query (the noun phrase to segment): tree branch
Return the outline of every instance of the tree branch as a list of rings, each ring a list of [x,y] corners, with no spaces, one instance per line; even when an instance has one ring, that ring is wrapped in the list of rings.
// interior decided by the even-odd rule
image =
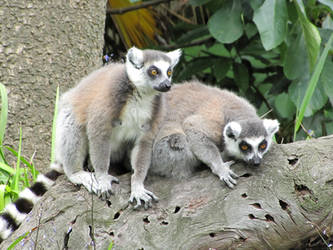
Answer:
[[[170,2],[172,0],[150,0],[152,1],[147,1],[140,4],[128,7],[116,9],[113,9],[107,10],[107,13],[112,15],[116,15],[123,14],[127,12],[137,10],[143,8],[150,7],[148,6],[158,5],[158,4]]]

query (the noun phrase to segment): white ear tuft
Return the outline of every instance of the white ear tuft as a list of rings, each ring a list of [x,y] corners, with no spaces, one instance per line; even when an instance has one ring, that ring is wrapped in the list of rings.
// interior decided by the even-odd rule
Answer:
[[[166,53],[169,58],[170,58],[172,62],[171,63],[172,67],[174,67],[179,61],[180,57],[182,54],[182,50],[180,49],[176,49],[176,50]]]
[[[126,61],[127,63],[130,62],[135,68],[139,69],[143,67],[143,51],[133,46],[133,47],[128,50],[126,57]]]
[[[227,123],[227,124],[224,129],[223,134],[225,138],[227,137],[236,140],[238,138],[242,130],[241,125],[238,123],[234,121]]]
[[[273,136],[279,129],[279,124],[278,120],[267,119],[263,119],[263,124],[267,132],[270,136]]]

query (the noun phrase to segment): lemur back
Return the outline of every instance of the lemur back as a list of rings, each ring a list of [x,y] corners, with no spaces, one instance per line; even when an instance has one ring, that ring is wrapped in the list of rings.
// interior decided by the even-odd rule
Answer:
[[[184,177],[188,177],[195,167],[203,163],[210,167],[213,172],[230,187],[233,187],[237,182],[233,179],[237,177],[229,168],[234,162],[225,160],[232,158],[240,159],[251,165],[258,165],[262,157],[267,151],[271,143],[272,137],[278,129],[279,125],[276,120],[262,119],[259,118],[254,107],[246,100],[229,91],[208,86],[196,81],[192,81],[177,85],[167,94],[168,112],[163,122],[163,126],[160,130],[154,143],[153,152],[153,162],[150,171],[152,173],[167,176]]]
[[[52,185],[59,175],[64,172],[67,177],[72,183],[84,186],[89,192],[93,192],[103,199],[108,199],[112,193],[112,182],[118,182],[117,178],[108,174],[110,161],[116,162],[122,159],[125,152],[132,149],[131,162],[133,173],[131,180],[131,192],[130,201],[136,201],[136,207],[140,207],[143,201],[146,208],[151,205],[152,200],[158,200],[155,195],[144,188],[144,179],[151,163],[152,145],[165,109],[163,92],[169,91],[171,87],[172,72],[180,57],[182,51],[176,50],[168,53],[154,50],[142,50],[132,47],[126,55],[126,63],[112,63],[91,73],[76,86],[63,94],[60,99],[56,130],[55,162],[51,164],[51,171],[44,175],[39,175],[36,183],[19,194],[19,199],[13,203],[8,205],[0,216],[0,241],[7,238],[20,224],[31,210],[33,206]],[[88,155],[94,172],[83,171],[84,162]]]

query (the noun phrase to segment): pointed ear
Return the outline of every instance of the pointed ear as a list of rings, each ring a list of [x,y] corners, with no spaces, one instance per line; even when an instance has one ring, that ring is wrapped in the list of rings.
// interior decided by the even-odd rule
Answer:
[[[279,124],[278,120],[264,119],[263,120],[263,124],[268,134],[268,135],[273,136],[279,129]]]
[[[181,49],[179,49],[166,53],[167,55],[171,60],[171,66],[173,67],[178,63],[182,53]]]
[[[235,140],[238,139],[239,136],[242,130],[241,125],[239,123],[232,121],[234,122],[231,122],[227,123],[224,129],[223,134],[225,138],[227,137]]]
[[[126,61],[131,63],[135,68],[139,69],[143,67],[143,60],[144,62],[143,55],[143,51],[135,47],[133,47],[129,49],[126,56]]]

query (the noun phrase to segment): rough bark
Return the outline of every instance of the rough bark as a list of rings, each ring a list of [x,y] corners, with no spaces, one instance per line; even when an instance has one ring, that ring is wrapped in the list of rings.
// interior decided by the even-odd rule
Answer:
[[[37,241],[38,249],[60,249],[65,245],[70,249],[87,249],[94,238],[97,249],[106,249],[110,242],[114,241],[114,249],[238,249],[287,249],[300,247],[308,237],[319,237],[319,233],[329,235],[333,228],[333,170],[333,136],[282,145],[274,145],[259,168],[251,168],[238,163],[233,167],[240,176],[237,186],[233,190],[229,189],[215,176],[208,170],[200,171],[187,180],[178,180],[149,176],[145,186],[159,196],[161,202],[154,204],[153,209],[135,211],[127,204],[130,193],[130,174],[120,175],[120,185],[116,185],[116,193],[109,202],[102,201],[87,193],[84,188],[75,187],[62,177],[34,209],[28,218],[7,242],[0,246],[1,250],[19,236],[38,226],[38,237],[36,241],[37,229],[32,232],[17,249],[30,249]]]
[[[0,82],[6,86],[9,93],[9,121],[5,140],[6,144],[18,149],[19,125],[23,130],[23,144],[22,153],[29,159],[36,150],[35,165],[39,168],[48,167],[50,150],[52,120],[55,96],[57,85],[60,85],[61,92],[77,83],[81,78],[102,62],[102,51],[104,43],[104,28],[106,8],[106,1],[73,0],[65,1],[49,1],[31,0],[27,1],[17,0],[0,0]]]

